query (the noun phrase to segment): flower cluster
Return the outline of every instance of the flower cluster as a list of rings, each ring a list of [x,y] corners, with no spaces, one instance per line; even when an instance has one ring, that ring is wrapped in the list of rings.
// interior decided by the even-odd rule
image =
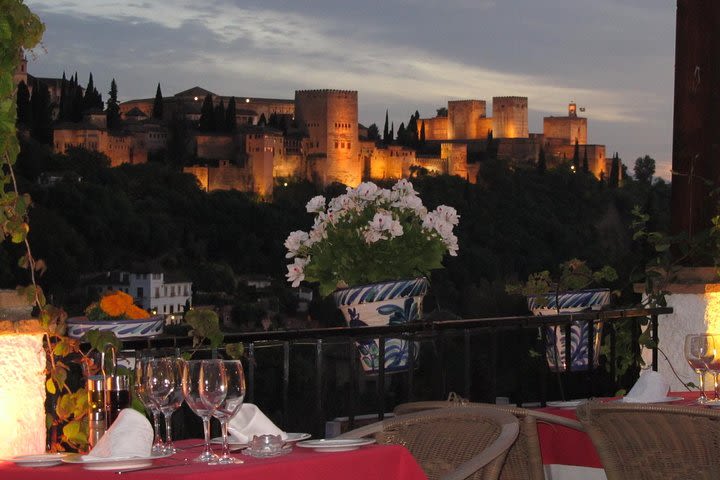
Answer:
[[[452,229],[459,223],[459,216],[454,208],[443,205],[428,213],[411,182],[400,180],[390,189],[383,189],[370,182],[362,183],[356,188],[348,188],[346,193],[327,201],[323,196],[316,196],[307,203],[307,211],[316,215],[313,227],[309,232],[293,231],[285,242],[288,258],[293,258],[293,263],[288,266],[287,280],[297,287],[303,280],[320,282],[320,293],[325,296],[338,288],[374,282],[427,275],[430,270],[442,267],[441,261],[445,253],[455,256],[458,250],[458,241]]]
[[[149,317],[149,313],[145,310],[134,305],[133,297],[121,291],[117,291],[104,295],[99,302],[92,303],[85,311],[88,320],[109,320],[132,319],[141,319]]]

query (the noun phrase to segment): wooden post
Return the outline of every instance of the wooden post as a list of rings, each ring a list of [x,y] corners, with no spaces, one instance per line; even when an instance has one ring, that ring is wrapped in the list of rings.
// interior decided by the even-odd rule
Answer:
[[[710,220],[717,212],[717,201],[709,198],[710,191],[720,188],[720,2],[705,0],[677,0],[673,140],[672,175],[671,228],[673,233],[687,232],[691,236],[712,226]]]

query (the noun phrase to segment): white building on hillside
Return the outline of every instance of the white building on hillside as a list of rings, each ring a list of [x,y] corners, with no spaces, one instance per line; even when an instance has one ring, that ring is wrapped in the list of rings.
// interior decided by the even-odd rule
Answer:
[[[101,295],[109,291],[120,290],[134,297],[136,305],[146,310],[160,314],[170,314],[183,312],[186,305],[190,307],[192,300],[192,282],[186,279],[178,278],[162,273],[140,273],[118,272],[107,272],[106,274],[98,275],[89,282],[89,286],[97,290]]]

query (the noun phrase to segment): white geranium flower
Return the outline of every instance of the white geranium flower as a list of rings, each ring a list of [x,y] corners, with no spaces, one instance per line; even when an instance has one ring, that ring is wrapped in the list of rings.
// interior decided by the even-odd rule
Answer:
[[[390,234],[391,238],[402,236],[404,232],[402,224],[398,221],[397,220],[393,220],[390,224],[388,230]]]
[[[444,205],[439,205],[435,211],[441,219],[453,225],[458,225],[459,221],[459,216],[455,208]]]
[[[286,276],[289,282],[291,282],[293,287],[298,287],[301,281],[303,281],[305,277],[304,272],[304,268],[310,260],[309,258],[296,257],[293,264],[287,265],[288,272]]]
[[[411,195],[416,196],[417,194],[413,187],[412,183],[405,179],[400,179],[392,188],[393,191],[397,191],[402,195]]]
[[[412,195],[406,195],[399,198],[391,205],[395,207],[410,209],[416,212],[421,216],[428,212],[424,206],[423,207],[422,201],[419,197]]]
[[[314,197],[306,204],[306,208],[307,212],[312,213],[316,213],[321,212],[325,209],[326,201],[324,196],[319,195]]]
[[[369,223],[370,229],[380,232],[388,230],[393,222],[393,218],[391,214],[386,212],[377,212],[374,216],[371,222]]]
[[[367,228],[362,231],[362,234],[365,241],[368,244],[374,243],[382,239],[382,233],[378,231],[371,228]]]
[[[374,183],[370,182],[362,182],[354,191],[354,196],[367,201],[374,200],[378,195],[378,187]]]
[[[457,237],[455,235],[451,235],[447,237],[443,237],[444,243],[448,250],[449,255],[453,256],[457,256],[458,250],[459,250],[458,241]]]
[[[309,238],[309,236],[307,232],[297,230],[290,233],[284,244],[288,251],[285,258],[291,258],[297,255],[299,248],[305,244]]]

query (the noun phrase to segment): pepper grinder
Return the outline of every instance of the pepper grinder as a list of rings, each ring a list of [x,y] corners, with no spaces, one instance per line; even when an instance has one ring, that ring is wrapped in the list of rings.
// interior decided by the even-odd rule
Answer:
[[[88,430],[89,434],[88,441],[91,449],[95,446],[106,430],[106,418],[104,394],[105,387],[105,383],[101,375],[95,375],[86,379],[86,389],[88,393]]]

